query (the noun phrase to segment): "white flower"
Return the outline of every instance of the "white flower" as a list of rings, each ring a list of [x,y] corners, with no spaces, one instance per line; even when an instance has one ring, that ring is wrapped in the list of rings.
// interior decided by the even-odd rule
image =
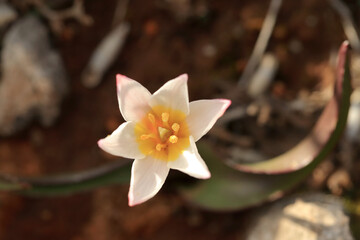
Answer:
[[[139,204],[153,197],[161,188],[168,174],[170,168],[179,170],[193,177],[203,179],[211,178],[210,172],[197,150],[195,142],[205,135],[222,115],[232,102],[225,99],[201,100],[189,102],[187,84],[188,75],[184,74],[168,82],[152,95],[149,91],[136,81],[119,74],[117,74],[117,92],[120,111],[126,122],[122,124],[110,135],[98,142],[99,147],[111,154],[127,158],[135,159],[133,163],[128,198],[130,207]]]

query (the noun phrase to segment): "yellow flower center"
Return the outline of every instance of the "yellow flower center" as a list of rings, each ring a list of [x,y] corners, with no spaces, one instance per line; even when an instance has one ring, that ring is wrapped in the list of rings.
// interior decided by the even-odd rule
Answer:
[[[175,110],[161,106],[156,106],[151,109],[141,121],[136,124],[135,129],[135,133],[138,145],[141,152],[146,155],[149,155],[157,159],[168,161],[175,161],[185,149],[189,147],[190,144],[189,139],[189,130],[186,121],[186,115],[181,111]]]

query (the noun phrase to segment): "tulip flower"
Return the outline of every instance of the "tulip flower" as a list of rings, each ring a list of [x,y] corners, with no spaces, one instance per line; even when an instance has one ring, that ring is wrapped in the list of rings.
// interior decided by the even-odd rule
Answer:
[[[166,179],[170,169],[176,169],[196,178],[203,179],[208,179],[211,175],[204,161],[199,154],[195,142],[208,132],[229,106],[232,101],[224,99],[200,100],[189,103],[187,83],[188,76],[184,74],[165,83],[159,90],[152,94],[138,82],[118,73],[117,78],[117,94],[121,114],[126,121],[119,126],[112,134],[98,141],[99,147],[110,154],[126,158],[135,159],[132,165],[130,188],[128,198],[130,207],[146,201],[151,198],[160,190]]]

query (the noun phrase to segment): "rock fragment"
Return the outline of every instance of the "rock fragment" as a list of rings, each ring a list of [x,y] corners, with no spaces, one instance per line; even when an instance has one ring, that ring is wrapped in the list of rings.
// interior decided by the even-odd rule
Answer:
[[[3,2],[0,1],[0,30],[3,30],[10,22],[14,21],[17,17],[17,13],[14,8],[13,8],[9,5],[7,3]]]
[[[4,136],[13,134],[25,128],[34,119],[38,120],[45,126],[50,126],[54,121],[60,112],[60,104],[67,90],[67,76],[62,61],[58,52],[51,47],[47,29],[36,16],[26,16],[13,24],[6,34],[3,41],[3,48],[1,58],[1,70],[2,74],[0,82],[0,135]]]
[[[295,239],[300,240],[352,240],[349,225],[349,219],[345,214],[343,209],[341,200],[333,196],[319,193],[311,193],[283,199],[271,206],[265,214],[262,214],[253,221],[255,225],[250,229],[247,240],[291,240]]]

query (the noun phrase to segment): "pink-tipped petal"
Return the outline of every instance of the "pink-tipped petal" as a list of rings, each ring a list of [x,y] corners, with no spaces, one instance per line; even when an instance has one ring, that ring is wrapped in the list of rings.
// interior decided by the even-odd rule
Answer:
[[[139,83],[138,82],[120,74],[116,74],[117,84],[117,93],[119,105],[120,110],[123,116],[126,121],[137,121],[141,120],[146,113],[150,110],[149,103],[150,98],[151,94],[148,90]]]
[[[185,150],[182,154],[177,160],[168,162],[168,166],[169,168],[178,170],[183,172],[193,177],[201,179],[207,179],[211,177],[211,175],[204,161],[199,154],[194,140],[193,137],[190,137],[190,144],[189,148]]]
[[[140,151],[137,144],[134,130],[135,126],[135,122],[125,122],[118,127],[113,133],[105,138],[98,141],[98,146],[105,151],[113,155],[127,158],[136,159],[144,158],[145,156]]]
[[[142,159],[137,159],[133,162],[132,169],[131,177],[129,195],[128,193],[129,206],[134,206],[144,202],[151,198],[160,190],[166,179],[170,168],[167,167],[166,161],[155,159],[151,157],[147,157]]]
[[[214,99],[210,100],[202,100],[194,101],[190,103],[190,112],[187,118],[187,122],[190,130],[190,134],[194,137],[195,142],[199,140],[203,136],[211,129],[216,122],[218,118],[222,116],[231,103],[231,101],[226,99]]]
[[[152,107],[160,105],[166,107],[173,108],[171,109],[179,110],[186,114],[190,113],[189,112],[189,102],[187,82],[188,78],[188,74],[183,74],[178,77],[169,81],[162,86],[159,90],[154,93],[150,100],[150,104]]]

